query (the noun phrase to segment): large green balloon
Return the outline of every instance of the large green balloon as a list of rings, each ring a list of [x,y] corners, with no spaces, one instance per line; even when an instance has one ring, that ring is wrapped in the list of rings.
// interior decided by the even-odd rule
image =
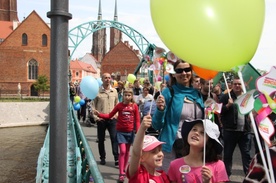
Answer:
[[[260,39],[264,21],[265,7],[264,0],[151,0],[150,3],[152,20],[156,30],[164,44],[174,53],[179,57],[188,62],[202,68],[219,71],[228,71],[235,66],[246,64],[251,60],[255,53]]]

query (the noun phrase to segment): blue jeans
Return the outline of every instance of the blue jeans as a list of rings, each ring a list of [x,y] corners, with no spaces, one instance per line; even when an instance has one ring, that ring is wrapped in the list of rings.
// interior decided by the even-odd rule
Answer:
[[[99,121],[97,124],[97,131],[98,143],[98,147],[99,151],[100,159],[104,159],[106,158],[105,143],[105,139],[106,133],[105,135],[106,130],[108,130],[110,137],[112,149],[113,157],[114,155],[114,160],[117,161],[118,159],[119,154],[118,147],[118,143],[116,137],[116,126],[117,120],[115,119],[106,119],[108,120]]]
[[[251,134],[247,132],[237,131],[232,131],[224,130],[223,136],[224,142],[224,153],[223,160],[225,164],[226,170],[229,178],[232,173],[232,160],[234,151],[237,144],[238,144],[240,150],[243,166],[243,170],[245,174],[247,173],[249,166],[250,163],[252,158],[250,153],[251,149]]]

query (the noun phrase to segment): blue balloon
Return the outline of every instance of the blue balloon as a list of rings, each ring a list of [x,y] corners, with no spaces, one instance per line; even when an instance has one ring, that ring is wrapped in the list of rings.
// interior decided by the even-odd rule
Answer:
[[[88,98],[92,100],[93,99],[98,95],[99,90],[99,86],[98,82],[94,77],[90,76],[87,76],[83,78],[80,84],[80,88],[83,94]]]
[[[85,104],[85,100],[83,99],[81,99],[79,103],[81,106]]]
[[[169,75],[165,75],[164,77],[165,81],[169,82],[168,81],[170,80],[170,76]]]
[[[98,85],[101,86],[102,86],[103,83],[101,78],[97,78]]]
[[[74,106],[74,110],[79,110],[81,106],[80,105],[79,103],[74,103],[73,108]]]

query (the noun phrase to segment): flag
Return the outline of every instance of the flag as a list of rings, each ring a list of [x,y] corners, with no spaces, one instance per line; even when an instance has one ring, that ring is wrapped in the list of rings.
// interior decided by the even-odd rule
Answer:
[[[249,63],[243,66],[240,66],[233,70],[235,72],[237,72],[240,68],[241,70],[241,71],[244,83],[247,91],[251,90],[256,89],[256,85],[255,85],[257,78],[258,78],[262,75]],[[214,87],[219,82],[223,74],[223,72],[219,72],[215,77],[213,80]]]
[[[243,67],[241,71],[244,83],[247,91],[251,90],[256,89],[256,82],[257,78],[258,78],[262,75],[249,63],[247,64]]]

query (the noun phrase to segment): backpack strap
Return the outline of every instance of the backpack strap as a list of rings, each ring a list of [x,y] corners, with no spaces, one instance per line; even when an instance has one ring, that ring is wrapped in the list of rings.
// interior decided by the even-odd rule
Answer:
[[[169,104],[171,107],[172,100],[174,96],[174,88],[173,90],[172,86],[168,86],[168,87],[170,91],[171,96]]]

